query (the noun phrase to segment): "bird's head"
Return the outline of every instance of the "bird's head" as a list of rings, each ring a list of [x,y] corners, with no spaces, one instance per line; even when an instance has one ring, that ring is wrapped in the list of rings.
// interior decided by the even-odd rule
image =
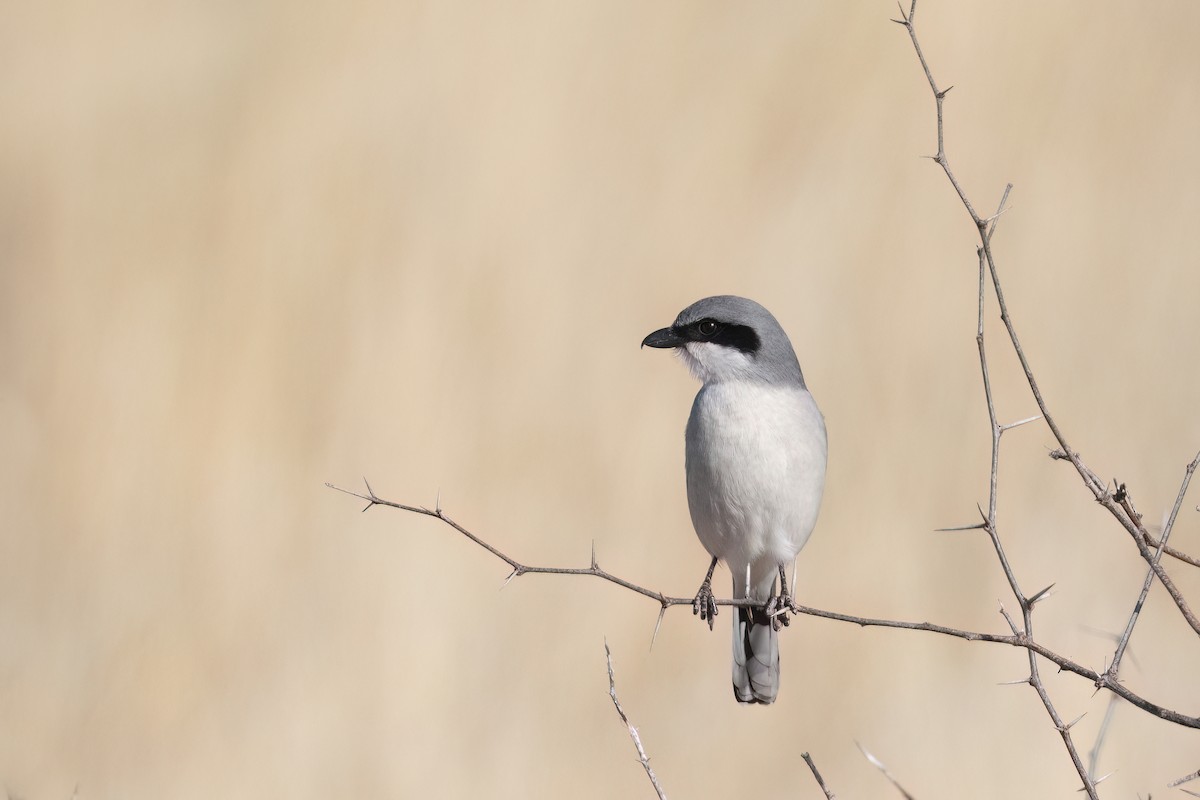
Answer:
[[[643,341],[641,345],[676,350],[695,377],[706,384],[728,381],[745,381],[774,384],[794,384],[804,387],[803,376],[789,339],[773,315],[754,300],[731,295],[720,295],[699,300],[681,311],[671,326],[652,332]]]

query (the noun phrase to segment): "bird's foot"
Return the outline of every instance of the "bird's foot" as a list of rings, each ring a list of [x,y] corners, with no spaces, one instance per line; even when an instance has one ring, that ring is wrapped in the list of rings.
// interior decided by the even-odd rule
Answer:
[[[693,615],[699,615],[702,621],[707,621],[709,628],[713,629],[715,617],[718,612],[714,595],[712,591],[710,579],[706,579],[701,585],[693,602]]]
[[[790,625],[789,611],[793,611],[794,604],[790,596],[786,594],[769,597],[764,609],[766,615],[770,618],[773,630],[778,631],[782,628]]]
[[[717,611],[716,601],[711,588],[711,582],[713,574],[718,562],[717,558],[713,557],[704,579],[693,602],[693,615],[699,615],[702,621],[707,621],[710,631],[713,629],[714,621]]]

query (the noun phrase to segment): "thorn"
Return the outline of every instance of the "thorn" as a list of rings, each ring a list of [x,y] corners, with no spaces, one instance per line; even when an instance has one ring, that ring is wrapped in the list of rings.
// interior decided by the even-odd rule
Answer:
[[[375,505],[377,498],[365,476],[364,475],[363,480],[368,492],[368,497],[366,498],[369,502],[367,506],[362,509],[363,514],[364,513]]]
[[[998,683],[997,685],[1002,686],[1008,686],[1025,684],[1029,684],[1029,677],[1020,679]]]
[[[990,521],[988,517],[982,509],[981,505],[977,501],[977,509],[985,525],[986,526]]]
[[[1040,600],[1044,598],[1046,594],[1057,584],[1053,583],[1051,584],[1035,594],[1026,601],[1029,606],[1031,607]]]
[[[934,532],[955,532],[973,530],[986,529],[988,523],[982,522],[967,526],[951,527],[934,529]]]
[[[936,93],[936,97],[939,99],[942,99],[955,87],[952,85],[941,91]]]
[[[1065,724],[1062,729],[1063,733],[1069,731],[1081,720],[1087,715],[1087,712],[1085,711],[1069,723]]]
[[[1115,770],[1093,781],[1093,787],[1097,786],[1101,783],[1106,780],[1114,774],[1116,770]],[[1085,791],[1085,787],[1081,787],[1077,791],[1081,792]]]
[[[982,224],[986,226],[997,220],[1011,209],[1013,206],[1006,206],[993,215],[983,219]]]
[[[597,561],[595,544],[595,540],[593,538],[591,548],[591,569],[595,571],[598,567]]]
[[[1044,417],[1040,414],[1008,424],[1000,426],[1001,432],[1016,428],[1042,419]]]
[[[668,606],[665,603],[661,605],[660,610],[654,629],[650,646],[650,650],[652,651],[663,619]]]
[[[440,486],[436,493],[435,504],[435,511],[436,515],[441,516],[442,512],[442,507],[440,497],[441,493]]]
[[[502,590],[509,585],[512,580],[520,574],[520,569],[514,569],[506,579],[500,588]]]

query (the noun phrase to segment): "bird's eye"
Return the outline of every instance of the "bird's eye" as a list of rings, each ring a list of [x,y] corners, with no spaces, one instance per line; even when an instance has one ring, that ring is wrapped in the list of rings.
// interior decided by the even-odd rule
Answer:
[[[719,323],[711,319],[703,319],[697,325],[697,330],[702,336],[711,337],[717,333],[721,326]]]

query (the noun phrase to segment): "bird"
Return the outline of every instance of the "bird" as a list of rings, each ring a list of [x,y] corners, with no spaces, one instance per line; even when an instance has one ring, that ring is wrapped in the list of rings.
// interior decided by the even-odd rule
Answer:
[[[694,399],[685,430],[685,467],[688,504],[695,533],[712,559],[692,607],[711,630],[718,608],[710,586],[717,562],[724,562],[732,572],[734,598],[754,600],[755,607],[738,606],[733,624],[732,684],[736,700],[744,704],[772,704],[777,698],[780,682],[778,631],[797,610],[788,589],[785,565],[793,563],[815,528],[825,484],[828,447],[825,419],[808,389],[791,341],[775,317],[759,303],[736,295],[706,297],[684,308],[671,325],[646,335],[641,346],[674,350],[702,385]]]

